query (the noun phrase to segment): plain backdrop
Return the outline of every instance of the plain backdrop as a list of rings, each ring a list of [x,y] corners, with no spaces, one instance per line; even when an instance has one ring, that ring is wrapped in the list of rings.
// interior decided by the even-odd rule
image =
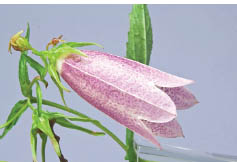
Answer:
[[[150,65],[161,70],[183,77],[195,80],[195,84],[188,87],[195,95],[200,103],[185,111],[178,112],[178,119],[184,131],[185,138],[167,139],[157,137],[160,142],[204,151],[237,155],[237,110],[236,101],[237,79],[236,75],[237,65],[237,5],[148,5],[152,22],[154,41]],[[23,99],[18,82],[18,67],[19,53],[15,52],[11,55],[7,52],[9,39],[14,34],[22,29],[26,30],[26,23],[29,22],[31,27],[31,36],[30,40],[33,47],[43,51],[51,38],[56,37],[62,34],[67,41],[82,41],[95,42],[103,45],[106,52],[125,57],[126,51],[127,34],[129,27],[129,19],[128,15],[133,5],[0,5],[0,105],[0,123],[4,123],[12,107],[19,99]],[[99,137],[90,136],[81,132],[56,126],[56,132],[61,138],[61,144],[63,153],[70,162],[91,162],[95,161],[104,162],[119,162],[124,161],[124,151],[109,136]],[[5,160],[11,162],[26,162],[32,161],[30,145],[31,111],[30,108],[21,118],[17,124],[0,143],[0,160]],[[75,92],[65,94],[67,102],[69,106],[98,120],[125,141],[125,128],[94,108],[78,96]],[[44,98],[62,103],[56,86],[50,81],[48,89],[43,88]],[[47,162],[59,161],[49,141],[46,152]],[[100,130],[89,124],[81,124],[84,126],[96,130]],[[86,47],[85,49],[103,50],[96,47]],[[30,70],[31,78],[37,74]],[[52,112],[57,109],[47,108]],[[145,141],[141,136],[138,141]],[[64,85],[68,87],[64,81]]]

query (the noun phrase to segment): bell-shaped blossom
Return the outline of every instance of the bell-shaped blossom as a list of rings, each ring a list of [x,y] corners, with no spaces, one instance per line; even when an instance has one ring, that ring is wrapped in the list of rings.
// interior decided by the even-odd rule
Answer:
[[[159,147],[159,143],[154,136],[159,136],[171,138],[183,136],[182,130],[176,119],[177,114],[176,109],[186,109],[197,103],[196,99],[184,86],[192,83],[193,81],[189,80],[166,73],[154,68],[129,59],[101,52],[82,50],[88,57],[85,57],[72,54],[69,55],[57,60],[57,70],[62,77],[77,94],[98,109],[121,124],[144,137]]]

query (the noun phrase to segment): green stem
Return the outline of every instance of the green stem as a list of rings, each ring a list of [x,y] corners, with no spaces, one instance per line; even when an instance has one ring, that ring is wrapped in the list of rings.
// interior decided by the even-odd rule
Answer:
[[[137,160],[137,155],[134,148],[134,135],[133,131],[132,131],[127,128],[126,129],[126,143],[128,147],[127,153],[125,159],[128,160],[130,161],[128,162],[136,162],[133,160]]]
[[[28,88],[30,90],[31,90],[35,82],[38,82],[36,81],[40,80],[40,76],[36,76],[31,82]]]
[[[91,119],[91,118],[86,115],[79,112],[75,110],[68,107],[66,107],[62,105],[52,102],[48,100],[43,100],[45,99],[41,100],[44,102],[41,102],[45,105],[46,105],[57,108],[61,110],[63,110],[78,116],[81,117]],[[114,140],[123,148],[126,153],[127,151],[127,146],[113,133],[101,124],[99,121],[95,120],[92,119],[91,122],[93,124],[102,130],[107,134]],[[32,97],[31,100],[32,103],[36,103],[37,101],[35,97]]]
[[[32,51],[32,53],[38,56],[42,56],[42,53],[39,51],[33,48],[31,49]]]

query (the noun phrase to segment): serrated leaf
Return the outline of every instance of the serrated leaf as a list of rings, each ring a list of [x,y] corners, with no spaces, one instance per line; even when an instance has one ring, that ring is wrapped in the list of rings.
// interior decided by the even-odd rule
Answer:
[[[129,16],[130,18],[130,30],[128,33],[127,52],[127,53],[126,57],[133,60],[138,61],[145,64],[149,64],[152,47],[153,40],[152,35],[152,31],[151,22],[148,10],[146,5],[133,5],[132,11]]]
[[[24,113],[28,106],[27,101],[25,100],[21,100],[15,104],[10,113],[7,119],[7,120],[6,124],[7,123],[1,136],[0,137],[1,140],[12,128],[17,122],[22,114]]]

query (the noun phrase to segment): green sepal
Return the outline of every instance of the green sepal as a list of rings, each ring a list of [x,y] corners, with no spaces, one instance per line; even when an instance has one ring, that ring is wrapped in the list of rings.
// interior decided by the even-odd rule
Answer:
[[[30,135],[31,148],[32,154],[33,162],[37,162],[37,124],[33,121],[31,130]]]
[[[57,86],[60,93],[60,95],[64,105],[64,106],[68,107],[67,106],[64,96],[64,91],[63,90],[58,83],[52,76],[51,78],[55,84]]]
[[[41,132],[39,134],[41,138],[42,142],[41,147],[41,152],[42,162],[45,162],[45,152],[47,140],[47,135]]]
[[[58,72],[57,72],[54,64],[52,63],[50,63],[48,67],[48,71],[51,77],[54,78],[54,79],[57,83],[60,88],[68,92],[70,92],[70,90],[63,86],[60,80],[60,78]]]
[[[96,43],[90,42],[68,42],[64,43],[58,46],[58,48],[65,46],[69,46],[74,48],[77,47],[92,46],[93,45],[97,46],[101,48],[105,48],[101,45]]]
[[[63,89],[64,90],[68,92],[70,92],[70,90],[69,90],[63,86],[60,80],[60,77],[58,73],[55,69],[55,66],[51,64],[48,66],[48,71],[51,77],[51,78],[55,84],[58,88],[60,93],[61,98],[65,106],[67,106],[66,103],[65,99],[64,98],[64,93]]]
[[[0,134],[0,139],[2,139],[12,128],[18,121],[21,116],[25,111],[27,108],[28,107],[27,100],[21,100],[17,102],[12,109],[9,115],[8,116],[6,123],[0,126],[0,129],[5,127],[4,131],[3,132],[1,136]]]
[[[40,115],[42,108],[42,92],[40,86],[38,82],[36,82],[36,90],[37,104],[38,115]]]
[[[71,47],[67,45],[64,45],[60,47],[55,47],[48,51],[51,53],[54,53],[51,55],[49,55],[49,59],[51,59],[51,57],[55,57],[55,61],[57,59],[61,59],[59,58],[64,57],[70,54],[76,54],[82,56],[87,57],[87,55],[81,51],[75,48]]]

